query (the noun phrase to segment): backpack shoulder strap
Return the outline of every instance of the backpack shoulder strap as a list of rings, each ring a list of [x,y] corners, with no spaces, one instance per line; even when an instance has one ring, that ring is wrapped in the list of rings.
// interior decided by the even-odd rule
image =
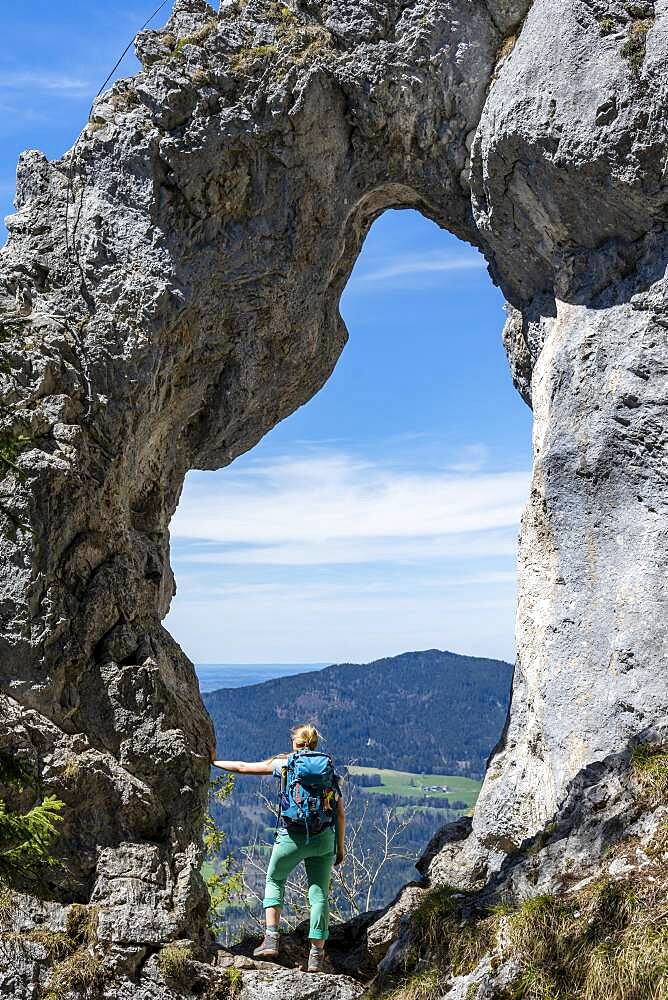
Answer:
[[[280,777],[277,806],[276,823],[274,833],[275,835],[278,830],[282,813],[282,807],[283,795],[287,786],[287,769],[290,763],[291,754],[290,753],[281,769],[281,773]]]

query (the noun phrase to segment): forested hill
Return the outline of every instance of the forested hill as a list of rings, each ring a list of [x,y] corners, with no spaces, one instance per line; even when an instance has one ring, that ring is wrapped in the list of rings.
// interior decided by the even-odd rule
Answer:
[[[256,760],[290,749],[289,728],[296,723],[312,721],[326,737],[326,747],[337,761],[420,773],[482,775],[486,759],[499,738],[506,717],[513,667],[504,661],[465,656],[437,650],[407,653],[366,664],[337,664],[321,670],[281,678],[241,688],[226,688],[202,695],[215,724],[218,758]]]

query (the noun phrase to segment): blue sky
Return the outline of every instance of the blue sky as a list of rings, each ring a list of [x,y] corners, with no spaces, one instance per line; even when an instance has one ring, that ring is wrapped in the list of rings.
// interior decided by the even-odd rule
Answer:
[[[501,344],[503,301],[476,251],[413,212],[388,212],[374,224],[343,296],[341,310],[350,332],[349,342],[331,379],[313,400],[275,428],[255,449],[218,473],[190,473],[172,527],[172,560],[179,588],[166,624],[195,662],[289,662],[367,660],[411,649],[437,647],[513,659],[514,643],[516,538],[520,514],[527,495],[530,463],[530,413],[513,388]],[[64,2],[56,6],[41,1],[0,13],[4,42],[0,59],[0,201],[3,217],[12,211],[16,157],[23,148],[40,148],[53,160],[73,144],[95,94],[128,41],[158,4]],[[138,65],[130,52],[115,75],[132,75]],[[167,7],[154,23],[165,23]]]

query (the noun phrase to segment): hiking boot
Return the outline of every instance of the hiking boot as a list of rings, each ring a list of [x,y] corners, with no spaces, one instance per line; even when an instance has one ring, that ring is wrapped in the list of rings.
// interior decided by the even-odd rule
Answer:
[[[319,948],[312,945],[311,946],[309,954],[307,972],[320,973],[324,971],[325,956],[324,952],[324,948]]]
[[[254,957],[262,959],[267,959],[276,958],[279,953],[279,942],[280,940],[278,931],[266,930],[264,938],[262,942],[253,952]]]

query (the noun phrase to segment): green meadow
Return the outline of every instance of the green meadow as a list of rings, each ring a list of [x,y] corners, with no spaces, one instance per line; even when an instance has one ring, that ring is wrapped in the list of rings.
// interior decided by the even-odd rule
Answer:
[[[379,786],[364,787],[361,791],[365,794],[381,794],[415,798],[424,801],[430,798],[440,798],[447,797],[451,801],[460,800],[466,803],[469,810],[473,808],[477,799],[482,782],[456,775],[432,774],[422,774],[370,767],[352,766],[348,770],[354,774],[379,776],[382,782]],[[425,791],[430,786],[447,786],[447,791]]]

